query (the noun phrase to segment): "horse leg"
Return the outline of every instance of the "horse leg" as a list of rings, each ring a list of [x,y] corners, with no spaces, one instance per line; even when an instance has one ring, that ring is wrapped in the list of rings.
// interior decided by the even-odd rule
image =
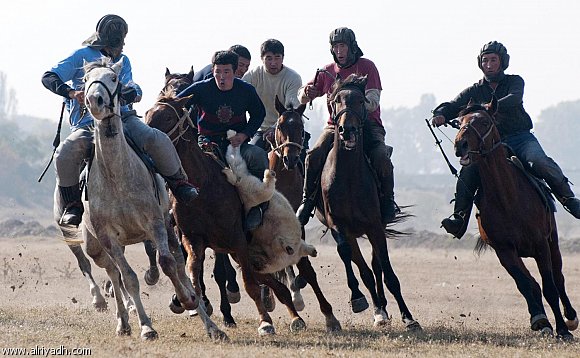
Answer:
[[[386,313],[387,300],[382,282],[383,282],[383,272],[379,257],[373,254],[372,256],[371,263],[372,270],[375,276],[375,280],[377,284],[377,293],[379,300],[379,305]]]
[[[225,260],[229,261],[227,254],[220,253],[216,253],[215,256],[214,274],[214,278],[219,287],[220,297],[220,310],[223,314],[224,326],[231,328],[236,328],[236,323],[234,319],[231,314],[231,307],[230,303],[228,299],[228,295],[226,285],[226,265]]]
[[[131,328],[129,324],[129,315],[125,305],[124,304],[120,287],[123,284],[120,278],[120,274],[110,255],[104,251],[101,245],[94,237],[84,230],[83,232],[86,245],[87,254],[91,257],[97,266],[104,268],[110,280],[116,305],[116,316],[117,320],[116,335],[131,335]]]
[[[384,233],[381,227],[373,236],[369,235],[369,239],[372,240],[371,243],[375,243],[373,246],[373,259],[376,259],[384,276],[384,282],[390,293],[394,296],[400,311],[402,320],[407,330],[412,331],[419,331],[423,329],[418,322],[414,319],[403,298],[401,290],[400,282],[393,269],[390,260],[387,247],[387,243],[384,237]],[[382,285],[378,280],[377,285]]]
[[[106,249],[108,254],[109,254],[121,273],[121,281],[129,295],[133,300],[138,317],[141,330],[141,334],[140,335],[143,340],[149,340],[158,338],[158,334],[152,327],[150,318],[147,316],[140,298],[140,290],[138,278],[136,274],[127,261],[124,255],[123,247],[116,242],[105,235],[101,235],[99,240],[103,240],[109,243],[109,247]],[[122,295],[120,288],[120,284],[115,282],[119,279],[113,275],[109,275],[113,283],[113,287],[115,291],[115,297],[117,301],[122,300],[123,293]]]
[[[545,250],[540,250],[541,254],[535,258],[538,269],[542,279],[542,291],[546,300],[550,306],[554,315],[556,323],[556,330],[558,338],[567,339],[572,339],[573,337],[569,331],[561,312],[560,305],[560,300],[558,290],[555,283],[552,268],[552,264],[550,258],[550,254]],[[545,243],[545,248],[548,249],[548,242]]]
[[[145,250],[149,260],[149,269],[145,272],[144,277],[146,284],[151,286],[157,284],[159,277],[159,270],[157,265],[156,250],[152,241],[150,240],[146,240],[142,243],[144,243]]]
[[[242,248],[237,250],[236,249],[237,260],[241,268],[245,290],[255,303],[260,317],[260,324],[258,328],[258,334],[261,336],[275,334],[275,329],[272,323],[272,320],[265,307],[261,299],[259,283],[256,279],[256,274],[251,265],[249,260],[247,248]],[[245,240],[245,235],[244,237],[237,240]]]
[[[261,273],[258,277],[259,281],[265,284],[270,287],[280,302],[286,306],[288,310],[291,320],[290,331],[294,332],[306,329],[306,325],[303,319],[299,315],[295,309],[289,289],[283,284],[279,281],[271,274],[267,274],[263,275]]]
[[[305,307],[304,301],[300,291],[302,287],[303,289],[306,283],[303,278],[296,276],[294,271],[293,266],[287,266],[284,270],[285,275],[288,283],[289,283],[288,287],[291,293],[293,303],[297,311],[302,311]]]
[[[381,303],[378,296],[376,286],[377,288],[377,282],[375,281],[375,277],[372,270],[368,266],[355,239],[351,240],[352,246],[352,260],[357,266],[359,270],[359,274],[365,286],[370,293],[373,304],[374,310],[373,314],[374,318],[374,322],[373,324],[375,327],[385,325],[389,323],[388,315],[384,309],[380,305]]]
[[[351,291],[351,299],[350,301],[351,307],[354,313],[358,313],[366,310],[369,306],[365,297],[358,287],[359,285],[358,280],[357,280],[352,267],[352,257],[353,253],[351,245],[344,236],[337,229],[331,229],[331,233],[337,244],[337,251],[345,267],[347,278],[347,284]]]
[[[552,271],[555,283],[558,290],[559,296],[562,303],[567,326],[570,331],[574,331],[578,327],[579,321],[576,310],[572,306],[565,288],[565,281],[562,269],[562,257],[559,249],[557,232],[555,226],[552,233],[551,241],[549,241],[552,266]]]
[[[316,274],[308,258],[303,256],[297,264],[299,271],[299,276],[304,278],[306,281],[312,288],[318,300],[320,309],[324,316],[325,316],[327,332],[332,332],[341,331],[341,326],[339,322],[336,318],[333,313],[332,307],[323,294],[318,283]]]
[[[226,275],[226,280],[227,284],[226,286],[227,292],[227,296],[229,303],[234,304],[239,302],[241,298],[239,286],[236,279],[236,270],[232,265],[228,255],[223,253],[224,257],[223,263]],[[216,254],[217,255],[223,255],[221,254]]]
[[[89,283],[91,296],[92,296],[92,304],[94,308],[98,311],[103,311],[107,310],[107,302],[101,293],[100,289],[94,279],[92,275],[92,270],[90,262],[86,256],[80,244],[73,245],[68,245],[69,248],[75,256],[77,260],[78,265],[83,275]]]
[[[535,331],[540,331],[544,333],[552,333],[552,327],[547,318],[544,309],[541,298],[541,290],[538,284],[531,275],[520,258],[515,250],[496,250],[496,254],[502,265],[514,280],[518,289],[526,301],[530,315],[531,329]]]
[[[225,341],[229,340],[226,334],[218,328],[216,324],[212,321],[206,311],[203,300],[199,301],[199,296],[196,295],[192,282],[187,276],[185,270],[185,261],[182,249],[174,233],[168,231],[167,242],[161,242],[158,246],[160,264],[164,273],[173,274],[175,277],[168,275],[174,285],[177,298],[181,305],[181,296],[180,290],[185,291],[185,296],[190,297],[194,302],[200,302],[197,308],[197,312],[209,336],[214,340]],[[203,248],[199,241],[197,247],[203,252]],[[192,255],[188,255],[188,261],[191,257]],[[195,307],[190,308],[186,306],[187,309],[194,309]],[[170,266],[173,261],[174,267]],[[201,262],[203,266],[203,259]]]

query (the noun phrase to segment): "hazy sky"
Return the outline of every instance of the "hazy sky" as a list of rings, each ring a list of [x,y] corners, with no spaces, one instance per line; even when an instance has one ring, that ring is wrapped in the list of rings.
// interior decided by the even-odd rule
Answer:
[[[57,120],[60,109],[60,98],[44,88],[40,80],[42,74],[77,48],[94,31],[97,21],[108,12],[123,16],[130,26],[124,51],[132,61],[134,79],[144,89],[144,99],[136,108],[140,114],[151,107],[163,83],[165,66],[173,72],[185,72],[192,66],[197,70],[208,64],[213,53],[237,43],[247,46],[252,54],[252,68],[260,63],[259,46],[267,38],[276,38],[285,44],[285,64],[298,72],[305,82],[312,78],[316,69],[333,61],[329,52],[328,35],[336,27],[347,26],[355,31],[359,45],[367,57],[375,62],[381,75],[383,89],[381,103],[383,108],[417,105],[422,94],[431,93],[440,101],[451,99],[461,90],[482,77],[475,60],[482,45],[491,40],[503,42],[511,56],[508,72],[521,75],[526,82],[525,107],[535,120],[542,109],[563,101],[579,99],[577,80],[580,74],[580,52],[578,22],[580,15],[580,1],[566,0],[497,0],[475,1],[462,0],[416,1],[412,0],[371,2],[379,5],[369,6],[366,1],[240,1],[236,0],[218,1],[138,1],[102,0],[96,1],[18,0],[3,3],[0,15],[0,43],[2,47],[0,70],[6,74],[8,86],[16,91],[19,113]]]

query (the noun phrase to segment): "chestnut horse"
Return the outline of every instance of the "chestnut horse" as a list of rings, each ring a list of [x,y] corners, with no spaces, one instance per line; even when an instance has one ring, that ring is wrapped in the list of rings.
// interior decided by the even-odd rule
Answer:
[[[259,282],[266,284],[273,289],[276,296],[287,308],[292,320],[290,330],[304,329],[306,325],[295,309],[288,289],[270,274],[261,274],[256,272],[251,264],[246,236],[242,225],[243,215],[243,207],[235,188],[230,184],[222,173],[222,166],[212,157],[202,152],[196,140],[193,123],[184,107],[189,98],[177,99],[169,93],[166,98],[161,98],[146,114],[146,123],[167,133],[172,140],[180,157],[184,169],[188,176],[190,182],[200,188],[200,194],[194,203],[188,206],[173,201],[173,213],[177,224],[182,233],[182,244],[188,254],[187,269],[197,294],[201,293],[199,285],[200,271],[204,261],[206,248],[210,248],[219,253],[231,254],[240,266],[245,288],[249,295],[255,302],[260,318],[258,333],[262,335],[274,334],[275,330],[270,316],[260,298]],[[222,303],[227,302],[222,295]],[[219,289],[223,296],[224,290]]]
[[[369,307],[367,300],[358,287],[358,281],[355,276],[351,261],[357,265],[362,279],[371,296],[374,308],[374,326],[382,325],[389,322],[389,317],[386,311],[387,304],[381,280],[384,274],[384,281],[388,289],[396,299],[404,323],[409,331],[420,330],[421,326],[412,316],[403,298],[399,281],[391,265],[387,249],[386,237],[389,233],[381,223],[378,188],[375,177],[363,151],[363,127],[367,117],[365,91],[367,77],[353,74],[343,81],[337,80],[329,97],[329,102],[333,110],[334,132],[334,144],[328,155],[321,174],[321,194],[317,202],[317,218],[329,228],[337,244],[337,251],[346,269],[347,280],[351,293],[350,301],[353,312],[361,312]],[[373,259],[373,271],[368,267],[356,239],[364,235],[367,237],[372,247]]]
[[[480,235],[479,247],[492,246],[501,264],[515,281],[518,289],[525,298],[530,316],[531,330],[552,334],[552,327],[546,315],[542,301],[542,292],[555,317],[557,335],[564,339],[572,339],[570,331],[577,328],[579,320],[566,294],[562,269],[562,258],[559,250],[557,228],[553,211],[522,170],[506,159],[506,148],[502,145],[499,133],[491,115],[494,111],[496,100],[488,108],[480,105],[470,105],[460,113],[460,129],[455,139],[455,155],[461,158],[460,163],[465,166],[476,165],[481,179],[481,189],[478,194],[477,207],[480,213],[477,217]],[[525,266],[521,257],[531,257],[535,260],[542,279],[543,291]],[[560,300],[564,308],[565,322],[560,309]]]

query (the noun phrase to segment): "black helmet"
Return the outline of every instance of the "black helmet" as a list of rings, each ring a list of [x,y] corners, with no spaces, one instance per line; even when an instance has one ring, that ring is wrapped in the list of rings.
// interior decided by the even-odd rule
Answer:
[[[128,31],[128,26],[124,19],[117,15],[109,14],[102,17],[98,22],[96,26],[96,32],[83,42],[83,45],[101,49],[105,47],[118,48],[122,46],[125,37]]]
[[[346,27],[341,27],[334,30],[330,33],[329,40],[331,47],[330,51],[333,56],[335,62],[341,67],[348,67],[355,63],[363,54],[362,50],[358,46],[354,32],[350,29]],[[346,65],[340,65],[336,56],[332,50],[332,47],[337,43],[343,43],[347,45],[349,49],[349,53],[348,60]]]
[[[496,53],[499,57],[501,62],[502,70],[506,70],[509,65],[509,61],[510,57],[505,46],[501,43],[496,41],[491,41],[486,44],[481,48],[480,53],[477,58],[478,60],[478,67],[482,70],[481,59],[484,54]]]

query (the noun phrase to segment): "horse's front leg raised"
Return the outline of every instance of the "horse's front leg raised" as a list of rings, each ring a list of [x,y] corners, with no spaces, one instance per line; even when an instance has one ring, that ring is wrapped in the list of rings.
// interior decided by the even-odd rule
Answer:
[[[351,291],[351,298],[350,302],[352,310],[355,314],[361,312],[367,309],[369,305],[364,295],[360,290],[358,281],[354,273],[352,265],[352,248],[346,237],[336,229],[331,229],[331,233],[337,244],[337,251],[346,269],[347,283]]]

